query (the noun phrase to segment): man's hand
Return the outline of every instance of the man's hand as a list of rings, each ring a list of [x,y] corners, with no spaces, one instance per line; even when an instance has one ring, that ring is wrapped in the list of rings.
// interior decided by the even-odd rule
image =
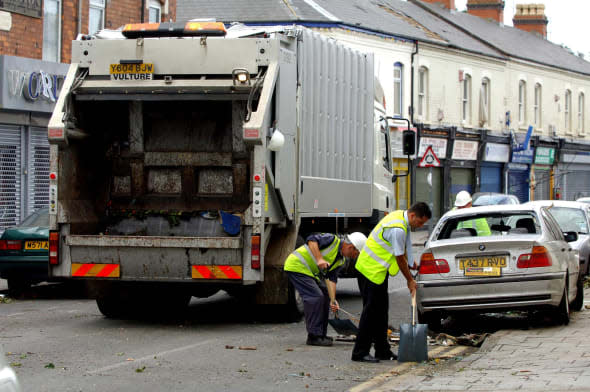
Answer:
[[[328,268],[329,267],[329,263],[323,258],[319,258],[317,263],[318,267],[320,270],[324,270]]]
[[[412,296],[416,294],[415,293],[417,289],[417,284],[415,280],[413,279],[411,279],[407,281],[407,286]]]
[[[330,307],[333,312],[337,312],[339,309],[339,305],[337,301],[336,300],[334,300],[330,302]]]

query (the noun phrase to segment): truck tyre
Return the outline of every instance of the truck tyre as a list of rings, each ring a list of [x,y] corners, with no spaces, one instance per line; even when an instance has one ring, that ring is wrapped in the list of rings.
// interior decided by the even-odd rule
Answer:
[[[126,307],[120,299],[111,297],[96,298],[97,305],[99,310],[105,317],[114,319],[121,318],[126,314]]]
[[[31,282],[24,279],[16,278],[7,278],[8,289],[8,293],[10,297],[19,297],[23,295],[31,286]]]
[[[581,275],[577,281],[576,285],[577,289],[577,293],[575,298],[571,305],[571,309],[575,311],[579,311],[583,308],[584,302],[584,279]]]

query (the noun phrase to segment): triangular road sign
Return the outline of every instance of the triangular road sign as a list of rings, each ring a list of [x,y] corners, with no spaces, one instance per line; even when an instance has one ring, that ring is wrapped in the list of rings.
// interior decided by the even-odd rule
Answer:
[[[423,156],[418,165],[420,167],[440,167],[441,165],[440,161],[434,152],[432,148],[432,146],[428,146]]]

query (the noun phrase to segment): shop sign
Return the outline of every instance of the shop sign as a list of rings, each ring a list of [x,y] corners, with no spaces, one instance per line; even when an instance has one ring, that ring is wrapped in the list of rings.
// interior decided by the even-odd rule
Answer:
[[[477,154],[478,150],[479,142],[475,141],[455,140],[453,145],[452,160],[477,160]]]
[[[0,0],[0,9],[11,12],[26,15],[32,17],[41,18],[42,14],[42,0]]]
[[[486,143],[486,147],[484,153],[484,158],[483,156],[484,161],[493,162],[509,162],[510,148],[508,144],[492,143]]]
[[[431,146],[433,151],[438,158],[439,159],[446,159],[447,139],[427,137],[420,137],[420,144],[419,149],[418,156],[424,156],[425,153],[428,147]]]
[[[68,68],[67,64],[49,62],[33,59],[9,56],[0,56],[0,77],[2,80],[1,87],[0,106],[5,109],[42,112],[51,112],[59,95]]]
[[[551,165],[554,163],[555,155],[555,150],[554,148],[542,147],[537,147],[536,150],[535,158],[534,163],[536,164],[540,164]]]
[[[590,164],[590,152],[586,152],[580,151],[581,152],[577,152],[574,154],[570,154],[562,153],[561,156],[561,162],[563,163],[586,164]]]
[[[526,149],[523,150],[515,149],[512,150],[512,157],[511,162],[517,163],[532,164],[534,156],[534,149],[530,147],[530,142]],[[513,134],[513,142],[512,144],[513,148],[518,145],[523,145],[526,138],[526,134]]]

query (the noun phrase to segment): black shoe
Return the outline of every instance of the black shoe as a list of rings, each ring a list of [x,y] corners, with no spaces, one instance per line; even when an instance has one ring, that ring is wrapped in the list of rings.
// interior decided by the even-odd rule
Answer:
[[[378,363],[379,361],[380,360],[374,357],[369,354],[366,355],[362,357],[352,357],[353,362],[354,361],[361,362],[374,363]]]
[[[317,346],[332,346],[333,344],[332,340],[329,340],[321,336],[309,335],[308,336],[306,344],[308,345]]]
[[[398,359],[397,355],[392,352],[389,353],[384,355],[376,355],[375,357],[380,360],[385,361],[391,361],[396,360]]]
[[[332,342],[333,342],[334,339],[332,337],[328,336],[323,336],[323,338],[328,340]]]

